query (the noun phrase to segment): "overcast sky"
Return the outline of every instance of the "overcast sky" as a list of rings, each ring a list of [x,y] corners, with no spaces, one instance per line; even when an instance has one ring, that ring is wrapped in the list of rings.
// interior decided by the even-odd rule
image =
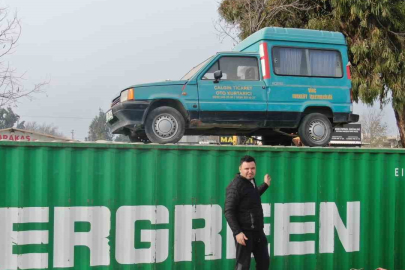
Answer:
[[[214,23],[217,19],[217,9],[219,0],[201,0],[197,1],[183,0],[170,1],[98,0],[0,0],[0,3],[9,7],[9,11],[17,11],[22,23],[22,34],[15,52],[9,59],[11,65],[22,73],[26,72],[24,84],[28,89],[35,83],[49,80],[49,84],[46,88],[46,94],[36,95],[34,100],[21,100],[15,110],[21,116],[21,120],[52,123],[66,136],[72,137],[70,132],[74,129],[75,139],[83,140],[87,135],[89,124],[100,108],[106,111],[109,107],[111,100],[118,92],[126,87],[134,84],[172,79],[179,79],[192,67],[219,51],[232,50],[233,44],[231,40],[221,42],[214,27]],[[384,110],[386,120],[391,130],[390,134],[397,134],[394,114],[391,107],[387,106]],[[355,105],[355,112],[361,114],[367,110],[366,105]]]

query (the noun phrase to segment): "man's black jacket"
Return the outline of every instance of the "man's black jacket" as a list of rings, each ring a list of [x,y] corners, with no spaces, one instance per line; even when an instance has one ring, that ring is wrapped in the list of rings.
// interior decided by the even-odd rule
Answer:
[[[265,182],[261,186],[257,187],[255,181],[255,188],[250,181],[238,174],[228,186],[226,190],[225,211],[225,217],[235,236],[241,232],[249,230],[253,231],[262,230],[264,226],[263,219],[263,211],[260,196],[269,188]]]

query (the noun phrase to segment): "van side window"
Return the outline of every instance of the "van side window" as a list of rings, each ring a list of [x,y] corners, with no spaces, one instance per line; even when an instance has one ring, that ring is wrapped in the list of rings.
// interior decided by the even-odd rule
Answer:
[[[218,70],[222,71],[223,76],[221,80],[230,80],[234,81],[249,80],[259,80],[259,74],[258,61],[256,57],[238,57],[226,56],[220,58],[204,75],[202,79],[205,80],[214,80],[214,72]]]
[[[273,61],[274,73],[277,75],[298,76],[313,77],[325,77],[340,78],[343,76],[342,63],[340,52],[335,50],[308,49],[304,48],[293,48],[273,47]]]

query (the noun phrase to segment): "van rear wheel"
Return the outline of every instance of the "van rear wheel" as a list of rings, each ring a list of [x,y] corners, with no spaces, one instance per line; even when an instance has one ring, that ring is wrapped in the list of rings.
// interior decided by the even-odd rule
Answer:
[[[325,115],[318,113],[312,113],[305,116],[302,120],[298,130],[299,135],[302,142],[305,146],[309,146],[313,147],[316,146],[320,147],[327,146],[331,140],[332,132],[332,126],[329,120]]]
[[[148,115],[145,122],[145,131],[146,135],[151,142],[154,143],[164,144],[169,143],[177,143],[181,139],[184,134],[185,130],[185,122],[184,118],[179,111],[171,107],[165,106],[161,106],[163,107],[158,107],[152,110]]]

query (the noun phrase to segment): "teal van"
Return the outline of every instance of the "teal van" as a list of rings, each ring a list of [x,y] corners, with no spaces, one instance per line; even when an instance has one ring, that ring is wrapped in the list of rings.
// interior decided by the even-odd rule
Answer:
[[[264,145],[290,145],[292,139],[289,135],[298,133],[303,143],[308,146],[326,146],[330,142],[333,127],[357,121],[360,116],[353,114],[350,67],[347,44],[343,34],[336,32],[268,27],[253,34],[237,45],[233,51],[218,53],[193,68],[180,80],[135,85],[125,89],[112,101],[111,108],[106,114],[106,119],[114,134],[126,134],[132,142],[176,143],[185,135],[220,135],[261,136]]]

